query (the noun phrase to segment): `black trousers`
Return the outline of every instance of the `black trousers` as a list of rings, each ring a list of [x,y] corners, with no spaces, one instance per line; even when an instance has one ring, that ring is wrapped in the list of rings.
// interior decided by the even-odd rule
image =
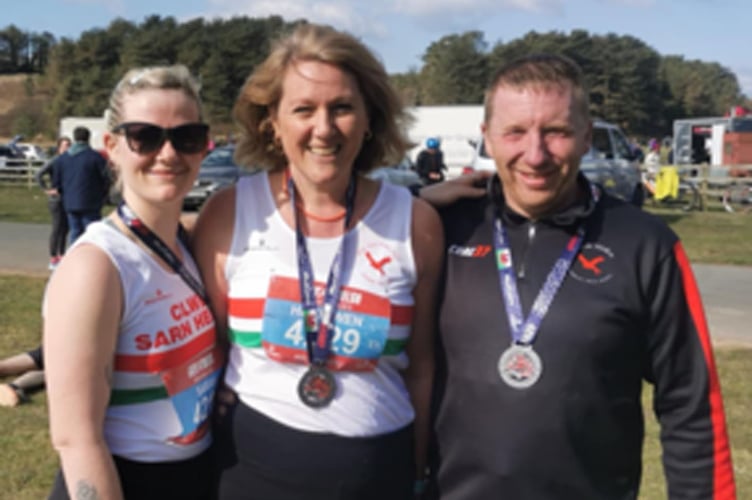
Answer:
[[[60,256],[65,253],[68,233],[68,222],[66,213],[62,205],[60,198],[52,198],[48,200],[48,209],[51,216],[52,228],[49,239],[49,252],[51,257]]]
[[[413,498],[414,466],[413,429],[411,425],[395,432],[370,438],[350,438],[327,434],[304,432],[287,427],[238,402],[222,419],[215,431],[215,447],[218,468],[218,498],[224,500],[408,500]]]

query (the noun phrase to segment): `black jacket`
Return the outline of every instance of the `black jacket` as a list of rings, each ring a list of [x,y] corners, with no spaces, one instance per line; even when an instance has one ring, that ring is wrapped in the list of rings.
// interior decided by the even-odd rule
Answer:
[[[644,380],[655,385],[654,406],[661,425],[664,462],[670,498],[734,498],[734,482],[717,374],[698,290],[678,237],[661,220],[605,194],[596,206],[590,199],[551,219],[534,223],[504,209],[500,186],[494,182],[492,200],[464,200],[442,213],[447,241],[445,288],[440,306],[440,359],[434,419],[438,485],[443,500],[532,499],[637,499],[644,431],[641,395]],[[553,265],[580,222],[586,221],[585,241],[540,327],[534,346],[542,361],[542,376],[533,387],[521,390],[508,387],[500,378],[497,366],[500,355],[512,343],[494,255],[492,238],[495,203],[504,214],[524,317]],[[587,191],[585,177],[579,177],[583,193]]]

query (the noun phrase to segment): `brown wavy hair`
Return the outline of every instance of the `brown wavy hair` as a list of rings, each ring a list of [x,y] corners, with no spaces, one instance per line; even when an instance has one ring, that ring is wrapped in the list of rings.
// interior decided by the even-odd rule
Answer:
[[[328,26],[305,23],[296,27],[292,33],[276,42],[267,58],[250,74],[240,92],[233,109],[233,116],[241,131],[235,151],[235,159],[241,165],[258,167],[270,170],[284,168],[287,164],[287,159],[279,146],[275,144],[271,117],[282,96],[282,83],[287,71],[293,64],[303,61],[316,61],[335,65],[355,78],[365,102],[369,120],[370,137],[364,141],[354,163],[354,171],[367,172],[378,166],[395,164],[403,159],[411,145],[406,130],[413,119],[404,107],[400,96],[391,84],[383,65],[365,45],[351,35]]]

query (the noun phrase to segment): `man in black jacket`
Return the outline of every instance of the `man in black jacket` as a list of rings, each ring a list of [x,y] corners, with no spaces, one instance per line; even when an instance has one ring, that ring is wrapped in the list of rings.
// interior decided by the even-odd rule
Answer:
[[[73,134],[74,144],[63,154],[56,158],[52,167],[53,175],[53,187],[59,192],[68,221],[70,240],[71,244],[82,234],[88,224],[101,218],[101,211],[107,196],[110,184],[110,176],[105,158],[89,146],[90,132],[87,127],[75,127]]]
[[[680,240],[662,221],[605,193],[579,173],[580,158],[590,147],[592,127],[580,68],[562,56],[536,55],[512,62],[498,72],[487,92],[482,132],[498,170],[486,189],[471,188],[467,178],[421,189],[421,196],[436,203],[438,190],[461,188],[481,196],[462,200],[442,210],[447,246],[444,292],[440,304],[440,367],[436,385],[434,488],[428,497],[446,500],[527,499],[568,499],[631,500],[638,497],[644,429],[641,395],[643,380],[654,385],[653,407],[660,424],[668,498],[735,499],[735,487],[721,394],[708,331],[697,286]]]

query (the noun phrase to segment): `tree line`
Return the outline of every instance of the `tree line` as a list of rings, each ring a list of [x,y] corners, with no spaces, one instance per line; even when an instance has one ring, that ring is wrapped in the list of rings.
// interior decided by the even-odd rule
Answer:
[[[528,33],[521,38],[489,45],[481,31],[472,31],[448,35],[430,44],[422,55],[422,66],[391,77],[408,105],[481,104],[486,84],[500,65],[520,55],[533,52],[563,53],[578,62],[585,72],[593,115],[618,123],[631,134],[644,137],[670,135],[673,119],[725,115],[733,105],[750,105],[748,97],[742,94],[736,75],[718,63],[689,60],[677,55],[662,55],[640,40],[628,35],[592,35],[583,29],[569,32]],[[246,77],[267,54],[272,41],[302,21],[287,22],[277,15],[265,18],[195,19],[180,24],[174,18],[152,15],[137,23],[115,18],[107,27],[85,31],[76,39],[57,39],[50,33],[24,32],[13,24],[0,31],[0,73],[21,73],[38,74],[33,92],[48,99],[49,105],[37,109],[44,117],[26,117],[25,126],[35,125],[54,137],[59,119],[64,116],[101,116],[106,107],[110,90],[128,67],[182,62],[201,78],[203,96],[209,120],[215,130],[230,130],[232,105]]]

